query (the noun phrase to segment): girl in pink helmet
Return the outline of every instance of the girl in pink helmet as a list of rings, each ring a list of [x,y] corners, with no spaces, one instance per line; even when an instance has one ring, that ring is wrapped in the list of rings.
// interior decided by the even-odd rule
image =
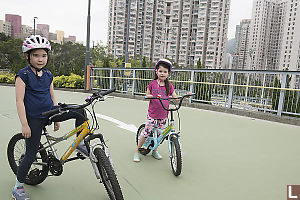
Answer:
[[[172,69],[172,64],[169,60],[165,59],[160,59],[155,66],[155,75],[153,79],[147,87],[146,96],[149,97],[155,97],[168,98],[169,96],[178,97],[174,90],[174,86],[169,82],[168,78]],[[146,122],[145,131],[142,133],[135,152],[133,162],[140,162],[140,155],[139,150],[154,127],[154,124],[157,124],[161,128],[165,126],[167,119],[168,115],[168,111],[164,110],[158,99],[152,99],[149,103],[148,113]],[[156,150],[152,152],[152,156],[157,159],[162,159],[162,156]],[[164,103],[165,107],[168,108],[170,102],[166,100]]]

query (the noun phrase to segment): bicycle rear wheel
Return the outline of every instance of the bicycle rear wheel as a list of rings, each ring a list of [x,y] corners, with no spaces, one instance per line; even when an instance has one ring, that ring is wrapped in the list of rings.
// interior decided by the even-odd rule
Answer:
[[[145,124],[142,124],[138,129],[136,136],[136,144],[138,145],[139,140],[141,135],[145,129]],[[147,155],[151,150],[148,148],[149,149],[140,148],[139,151],[142,155]]]
[[[19,134],[14,135],[9,142],[7,149],[7,155],[9,164],[14,174],[17,175],[18,168],[25,155],[26,150],[25,139],[22,135],[22,133],[17,133]],[[25,183],[29,185],[36,185],[41,183],[47,178],[49,169],[46,163],[47,161],[47,154],[45,150],[41,150],[43,151],[38,151],[36,158],[29,171],[25,179]],[[42,144],[40,144],[41,149],[42,148]]]
[[[171,153],[172,157],[171,158],[171,164],[173,173],[175,176],[179,176],[181,174],[182,168],[182,163],[181,150],[179,141],[177,137],[173,136],[170,137]]]
[[[98,161],[97,164],[98,169],[102,179],[104,185],[108,195],[111,200],[123,200],[123,197],[121,189],[115,173],[109,160],[104,151],[100,148],[96,148],[94,151],[94,155],[95,155]]]

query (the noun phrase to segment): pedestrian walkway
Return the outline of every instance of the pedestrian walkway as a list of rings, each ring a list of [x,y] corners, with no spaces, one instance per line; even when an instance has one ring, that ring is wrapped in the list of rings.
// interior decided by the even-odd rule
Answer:
[[[135,148],[135,137],[134,128],[145,122],[147,111],[147,102],[145,101],[115,97],[99,103],[95,106],[100,118],[100,129],[107,141],[125,199],[132,200],[180,200],[184,199],[193,200],[279,200],[286,199],[287,193],[287,184],[300,184],[300,127],[237,116],[229,114],[202,110],[183,107],[180,111],[181,123],[181,136],[183,156],[183,172],[178,178],[172,174],[166,142],[159,148],[159,152],[163,156],[163,160],[157,160],[150,156],[142,157],[140,164],[132,161]],[[32,200],[50,200],[54,199],[61,200],[106,200],[108,197],[102,184],[97,183],[93,170],[88,160],[71,162],[64,165],[64,173],[58,177],[49,177],[39,186],[25,186]],[[11,199],[11,188],[15,182],[15,177],[9,167],[6,154],[7,144],[12,135],[20,131],[20,126],[15,106],[14,87],[0,86],[0,124],[1,128],[0,153],[0,199]],[[82,103],[89,94],[61,91],[55,90],[57,102],[76,103]],[[73,120],[66,122],[61,122],[61,131],[53,134],[58,136],[74,127]],[[58,151],[59,155],[64,152]],[[52,125],[49,130],[53,129]]]

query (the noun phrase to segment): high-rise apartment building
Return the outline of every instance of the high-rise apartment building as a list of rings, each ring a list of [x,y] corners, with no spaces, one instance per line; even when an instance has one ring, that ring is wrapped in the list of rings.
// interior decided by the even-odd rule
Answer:
[[[250,27],[251,19],[245,19],[240,22],[240,23],[241,24],[236,26],[235,41],[234,51],[232,68],[237,69],[247,69],[247,60],[248,56],[247,55],[253,52],[248,52],[249,41],[250,31]]]
[[[55,30],[57,31],[55,32],[57,36],[57,41],[55,42],[59,43],[62,43],[64,40],[64,31],[59,30]]]
[[[33,30],[32,27],[31,27],[27,25],[22,25],[21,28],[22,26],[21,31],[21,33],[16,33],[14,36],[14,38],[17,38],[24,39],[32,34],[33,34]]]
[[[19,33],[21,33],[22,26],[21,19],[22,19],[21,16],[12,14],[5,14],[5,20],[6,22],[10,22],[12,27],[12,37],[16,36],[14,35]]]
[[[12,32],[12,27],[10,22],[7,22],[3,20],[0,20],[0,33],[3,33],[8,36],[11,36]]]
[[[299,0],[288,0],[286,4],[285,13],[284,24],[282,41],[281,45],[281,52],[279,64],[279,69],[287,69],[291,71],[299,71],[300,69],[300,8],[298,5],[300,2]]]
[[[128,0],[110,0],[108,34],[108,45],[115,57],[125,56],[127,48],[129,57],[147,57],[151,62],[155,62],[160,58],[168,58],[182,66],[189,67],[194,67],[199,59],[205,68],[225,68],[227,33],[230,0]],[[127,42],[127,29],[129,38]],[[127,6],[130,1],[130,7]]]
[[[274,70],[279,68],[279,60],[281,48],[281,44],[283,37],[286,6],[286,0],[254,0],[253,5],[251,25],[250,32],[250,37],[248,51],[253,53],[247,55],[249,56],[248,69],[253,69]]]
[[[47,24],[37,24],[37,30],[40,31],[41,35],[47,38],[48,40],[49,38],[49,25]]]
[[[70,42],[74,44],[76,41],[76,36],[69,36],[68,38],[64,38],[64,42]]]

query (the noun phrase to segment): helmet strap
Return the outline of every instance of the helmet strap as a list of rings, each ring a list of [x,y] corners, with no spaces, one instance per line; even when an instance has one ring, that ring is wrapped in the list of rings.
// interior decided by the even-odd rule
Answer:
[[[31,64],[29,65],[34,68],[36,71],[36,72],[40,72],[44,67],[42,68],[38,68],[34,66]]]

